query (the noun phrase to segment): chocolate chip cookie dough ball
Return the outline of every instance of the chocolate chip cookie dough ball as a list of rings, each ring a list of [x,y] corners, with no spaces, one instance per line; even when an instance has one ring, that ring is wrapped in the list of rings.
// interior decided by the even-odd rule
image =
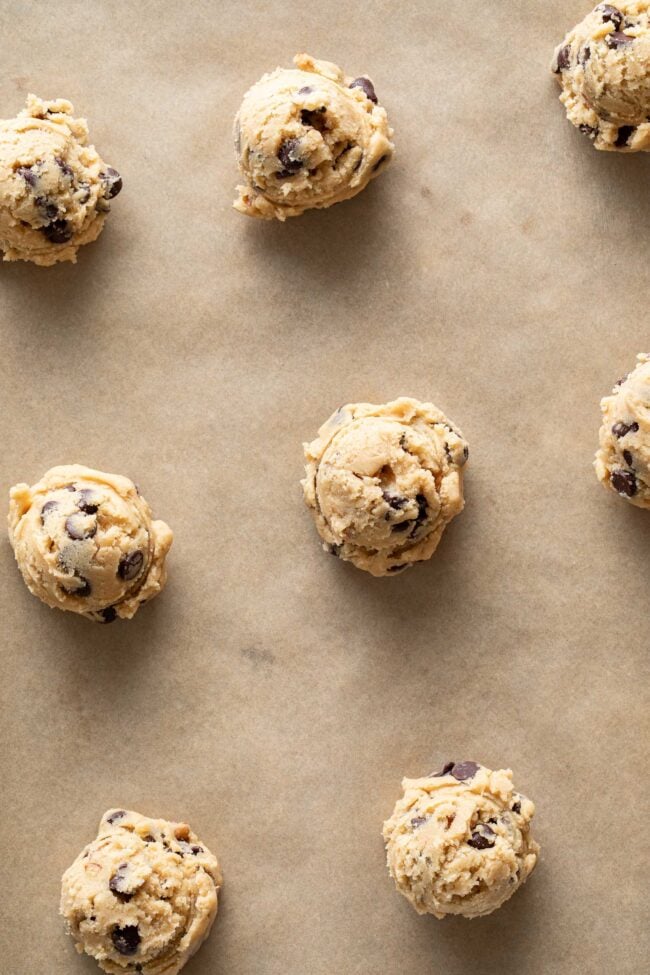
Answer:
[[[440,920],[449,914],[459,914],[470,918],[488,914],[500,907],[526,880],[536,865],[540,846],[530,837],[530,823],[536,809],[531,801],[513,790],[511,770],[492,771],[472,761],[446,764],[441,771],[419,779],[404,779],[402,785],[404,793],[383,829],[389,871],[397,887],[419,914],[431,913]]]
[[[93,956],[104,971],[113,975],[139,972],[145,975],[176,975],[207,937],[217,912],[218,894],[222,881],[220,868],[216,858],[186,824],[148,818],[137,813],[118,809],[107,812],[101,820],[97,838],[89,844],[63,875],[60,909],[79,952]]]
[[[16,118],[0,121],[0,245],[5,261],[25,260],[46,267],[62,261],[76,262],[79,247],[96,239],[101,231],[112,199],[121,191],[122,181],[117,171],[103,162],[93,146],[87,144],[88,130],[86,120],[73,118],[73,106],[65,100],[43,101],[30,94],[25,108]]]
[[[128,478],[73,465],[51,468],[36,485],[19,484],[10,491],[9,536],[19,568],[30,591],[49,606],[77,613],[95,621],[111,623],[116,617],[131,618],[142,604],[160,593],[166,581],[165,559],[174,537],[165,522],[152,520],[151,508]]]
[[[596,455],[595,464],[596,473],[602,484],[638,507],[650,508],[650,354],[639,354],[637,367],[627,376],[618,382],[610,395],[601,400],[601,409],[603,418],[600,433],[600,448]]]
[[[562,88],[561,100],[565,106],[569,120],[592,140],[597,149],[631,152],[650,150],[650,0],[632,0],[611,5],[601,3],[571,31],[556,50],[552,67]]]
[[[343,406],[326,421],[313,442],[304,445],[306,461],[306,477],[302,483],[306,503],[311,510],[325,550],[376,576],[394,574],[414,564],[428,559],[436,549],[446,526],[463,508],[463,468],[468,456],[468,447],[461,433],[436,406],[408,398],[401,398],[384,405],[360,403]]]
[[[246,184],[239,187],[235,208],[250,216],[280,220],[299,215],[311,208],[324,208],[355,196],[386,167],[393,153],[392,134],[384,108],[380,106],[372,83],[367,77],[347,78],[336,65],[301,54],[294,57],[295,69],[278,69],[266,75],[247,92],[235,121],[235,143],[239,166]]]

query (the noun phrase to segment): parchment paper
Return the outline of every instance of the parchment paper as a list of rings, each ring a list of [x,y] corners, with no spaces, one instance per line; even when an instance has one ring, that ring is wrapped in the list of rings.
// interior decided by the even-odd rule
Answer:
[[[2,492],[58,463],[76,462],[134,476],[156,513],[175,529],[168,590],[130,622],[103,627],[43,607],[25,589],[6,541],[0,544],[2,652],[2,970],[5,975],[88,975],[98,969],[76,953],[57,914],[60,874],[94,834],[102,811],[115,805],[188,822],[221,858],[226,884],[212,936],[186,970],[188,975],[503,975],[638,975],[647,959],[647,697],[649,516],[604,493],[590,468],[599,426],[599,399],[648,346],[648,158],[599,154],[566,122],[548,66],[555,43],[588,11],[588,2],[355,2],[80,2],[2,4],[0,116],[15,115],[28,92],[68,98],[89,121],[92,140],[125,181],[101,239],[81,253],[78,266],[0,268]],[[338,404],[358,400],[381,402],[402,394],[433,400],[457,422],[470,442],[466,511],[452,524],[432,562],[396,578],[378,581],[322,553],[301,496],[302,444]],[[353,201],[279,225],[251,222],[231,210],[236,175],[230,126],[243,92],[263,73],[304,50],[371,77],[394,126],[398,154],[392,168]],[[514,768],[516,786],[535,800],[542,861],[527,886],[496,914],[481,920],[419,918],[392,888],[379,831],[400,792],[401,776],[423,774],[451,758]]]

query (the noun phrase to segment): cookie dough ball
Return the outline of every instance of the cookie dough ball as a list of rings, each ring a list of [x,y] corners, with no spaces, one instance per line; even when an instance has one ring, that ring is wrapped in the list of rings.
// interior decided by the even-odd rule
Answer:
[[[108,811],[101,820],[97,838],[89,844],[63,875],[60,911],[80,953],[84,952],[94,958],[105,972],[120,975],[129,972],[140,972],[144,975],[176,975],[207,937],[217,912],[218,894],[222,881],[220,868],[216,858],[186,824],[148,818],[137,813],[118,809]]]
[[[10,491],[9,536],[19,568],[30,591],[49,606],[77,613],[95,621],[111,623],[116,617],[131,618],[142,604],[159,593],[166,582],[165,559],[174,537],[170,529],[163,521],[153,521],[150,507],[130,479],[77,465],[52,467],[36,485],[19,484]]]
[[[73,106],[65,100],[44,101],[29,94],[26,108],[16,118],[0,121],[0,245],[5,261],[25,260],[45,267],[63,261],[76,262],[79,247],[96,239],[101,232],[111,199],[121,191],[122,181],[117,171],[103,162],[93,146],[87,144],[88,130],[86,120],[73,118]]]
[[[470,918],[488,914],[500,907],[526,880],[536,865],[539,847],[530,835],[530,823],[536,809],[531,801],[513,790],[511,770],[492,771],[474,762],[447,763],[441,771],[419,779],[403,779],[404,796],[397,802],[392,816],[384,825],[383,833],[386,846],[388,867],[397,887],[419,914],[429,913],[440,919],[449,914],[459,914]]]
[[[561,100],[565,106],[569,120],[592,140],[597,149],[630,152],[650,150],[650,0],[633,0],[612,5],[600,4],[576,27],[568,34],[555,53],[552,67],[562,88]]]
[[[235,143],[239,166],[246,183],[237,187],[238,197],[233,206],[241,212],[254,217],[284,220],[312,208],[324,208],[354,196],[385,168],[393,154],[392,133],[385,110],[379,104],[372,82],[367,77],[347,78],[336,65],[301,54],[294,58],[295,69],[278,69],[266,75],[247,92],[235,121]]]
[[[619,381],[614,388],[612,394],[602,399],[601,408],[603,419],[600,431],[600,448],[596,455],[595,464],[596,473],[601,483],[638,507],[650,508],[650,354],[639,354],[637,367],[627,376]]]
[[[302,483],[306,503],[311,510],[325,550],[376,576],[390,575],[429,558],[438,546],[445,527],[464,508],[462,468],[468,458],[468,447],[461,433],[436,406],[408,398],[402,398],[384,405],[361,403],[344,405],[320,428],[317,439],[305,445],[306,477]]]

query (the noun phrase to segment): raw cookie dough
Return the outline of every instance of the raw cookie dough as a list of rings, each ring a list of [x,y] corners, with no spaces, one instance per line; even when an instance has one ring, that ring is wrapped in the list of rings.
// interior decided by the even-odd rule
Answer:
[[[513,790],[511,770],[492,771],[474,762],[449,763],[441,771],[419,779],[403,779],[404,795],[396,804],[392,817],[384,823],[383,834],[386,845],[388,867],[397,887],[419,914],[429,913],[440,919],[449,914],[460,914],[470,918],[488,914],[502,905],[526,880],[536,865],[540,846],[530,837],[529,827],[536,808],[530,800]]]
[[[306,504],[311,510],[325,550],[376,576],[392,574],[431,557],[439,543],[445,527],[464,507],[462,469],[468,457],[468,447],[461,433],[435,405],[404,397],[384,405],[361,403],[344,405],[327,420],[312,443],[303,445],[306,459],[306,477],[302,482]]]
[[[384,108],[380,106],[371,81],[367,77],[347,78],[336,65],[301,54],[294,57],[295,69],[278,69],[264,76],[245,95],[234,125],[236,155],[245,184],[237,187],[236,209],[250,216],[284,221],[288,217],[297,216],[311,208],[324,208],[355,196],[377,175],[385,169],[393,153],[392,133]]]
[[[603,420],[600,432],[600,448],[596,455],[595,467],[598,478],[603,484],[638,507],[650,508],[650,354],[638,354],[638,365],[629,375],[618,381],[611,394],[601,400]]]
[[[89,844],[63,875],[60,911],[79,951],[94,957],[104,971],[116,975],[139,972],[145,975],[176,975],[207,937],[217,912],[218,894],[222,881],[218,861],[186,824],[148,818],[137,813],[118,809],[108,811],[101,820],[97,838]]]
[[[18,484],[10,490],[9,536],[19,568],[30,591],[49,606],[77,613],[95,621],[110,622],[117,617],[131,619],[142,604],[159,593],[166,582],[165,558],[173,540],[172,531],[163,521],[152,521],[151,509],[132,481],[125,477],[105,473],[77,465],[52,467],[36,485]]]
[[[556,50],[552,66],[562,88],[561,100],[565,106],[569,120],[592,140],[597,149],[629,152],[650,151],[650,0],[634,0],[613,5],[601,3],[571,31]]]
[[[87,145],[88,131],[86,120],[73,118],[73,106],[66,100],[44,101],[29,94],[26,108],[14,119],[0,120],[0,245],[5,261],[25,260],[45,267],[64,261],[76,262],[79,247],[96,239],[102,230],[106,214],[110,209],[109,201],[121,191],[122,181],[117,171],[103,162],[93,146]]]

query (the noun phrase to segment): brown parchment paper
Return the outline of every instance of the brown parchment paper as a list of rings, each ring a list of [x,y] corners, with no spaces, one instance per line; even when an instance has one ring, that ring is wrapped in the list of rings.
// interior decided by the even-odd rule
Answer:
[[[598,154],[565,120],[548,66],[555,43],[588,11],[588,2],[355,2],[80,2],[1,4],[0,116],[19,111],[28,92],[68,98],[89,121],[92,140],[125,180],[102,238],[81,253],[78,265],[41,269],[19,264],[0,267],[2,497],[17,480],[33,482],[53,464],[76,462],[134,476],[156,513],[175,530],[168,590],[130,622],[101,627],[41,606],[24,588],[7,541],[0,543],[2,666],[2,972],[6,975],[90,975],[97,967],[76,954],[57,914],[60,875],[95,831],[100,814],[111,805],[187,821],[222,860],[225,882],[220,913],[208,942],[186,969],[188,975],[466,975],[640,973],[647,958],[647,697],[649,516],[604,493],[591,470],[599,423],[598,401],[648,346],[648,158]],[[433,400],[458,423],[470,442],[466,505],[431,562],[395,579],[374,579],[323,554],[301,498],[302,444],[338,404],[358,400],[381,402],[402,394]],[[396,163],[356,200],[279,225],[251,222],[230,209],[236,181],[230,126],[242,94],[261,74],[304,50],[371,77],[395,127]],[[379,831],[400,792],[401,775],[420,775],[451,758],[514,768],[516,785],[535,800],[542,861],[527,886],[496,914],[480,920],[418,918],[392,888]]]

